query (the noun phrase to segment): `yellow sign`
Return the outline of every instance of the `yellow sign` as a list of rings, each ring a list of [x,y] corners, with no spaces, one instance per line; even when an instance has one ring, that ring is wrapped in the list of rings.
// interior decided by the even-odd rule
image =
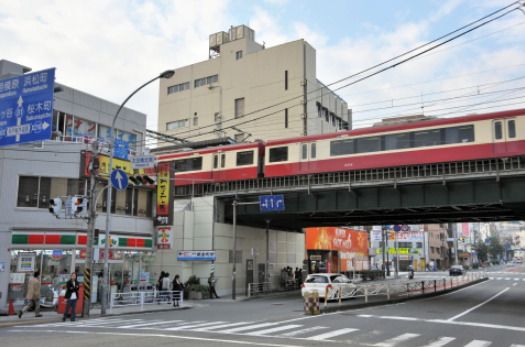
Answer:
[[[125,160],[114,158],[112,163],[113,168],[111,169],[120,169],[124,171],[129,175],[133,175],[134,171],[131,162]],[[102,175],[109,175],[110,170],[108,170],[109,168],[109,156],[99,155],[99,174]]]
[[[412,251],[414,252],[409,252],[413,249],[409,248],[398,248],[397,250],[397,254],[401,255],[418,254],[420,253],[416,250]],[[388,249],[388,253],[392,255],[395,255],[396,253],[396,249],[391,247],[389,248]],[[382,248],[377,248],[376,250],[376,254],[382,254]]]

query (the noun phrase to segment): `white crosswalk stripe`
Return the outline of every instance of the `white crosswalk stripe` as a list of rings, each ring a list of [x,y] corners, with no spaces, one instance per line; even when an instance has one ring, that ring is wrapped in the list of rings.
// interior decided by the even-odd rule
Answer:
[[[429,344],[422,346],[423,347],[440,347],[444,346],[450,342],[455,340],[455,338],[453,337],[440,337],[438,340],[434,341]]]
[[[297,330],[294,330],[294,331],[281,334],[280,336],[285,337],[292,337],[305,334],[310,333],[317,330],[328,329],[328,327],[319,326],[315,326],[313,327],[309,327]]]
[[[493,343],[489,341],[479,340],[474,340],[472,341],[463,347],[486,347],[491,345]]]
[[[140,328],[148,326],[160,325],[173,324],[171,323],[183,322],[180,320],[173,320],[169,321],[156,321],[144,323],[135,324],[129,325],[121,326],[117,327],[121,329],[136,328]]]
[[[420,336],[420,334],[406,333],[405,333],[391,339],[386,340],[373,345],[373,346],[378,347],[392,347],[397,346],[401,343],[405,342],[416,337]]]
[[[262,323],[258,324],[252,325],[247,326],[230,329],[224,330],[223,333],[235,333],[250,330],[254,330],[260,328],[278,325],[280,323]]]
[[[308,339],[313,340],[327,340],[334,337],[339,336],[353,332],[358,330],[360,329],[344,328],[322,334],[314,336],[309,337]]]
[[[262,330],[255,331],[245,334],[247,335],[254,336],[258,336],[267,335],[272,333],[279,332],[296,328],[300,327],[303,325],[290,324],[292,325],[288,325],[271,328]]]
[[[517,345],[519,344],[513,344],[509,347],[525,347],[525,345],[520,345],[522,344]]]
[[[211,326],[194,329],[192,330],[195,331],[209,331],[218,329],[227,328],[233,327],[241,325],[248,325],[254,323],[252,322],[236,322],[234,323],[222,324]]]
[[[170,331],[183,330],[194,328],[198,328],[200,327],[212,325],[218,323],[224,323],[223,321],[215,322],[196,321],[194,322],[185,322],[190,324],[180,324],[174,327],[171,327],[163,329],[164,330]]]

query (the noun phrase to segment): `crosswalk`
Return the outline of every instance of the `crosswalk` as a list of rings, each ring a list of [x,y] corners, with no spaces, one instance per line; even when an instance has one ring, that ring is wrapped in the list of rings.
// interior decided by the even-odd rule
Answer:
[[[489,280],[509,281],[520,282],[525,282],[525,277],[504,277],[488,276]]]
[[[411,332],[398,333],[388,337],[387,332],[381,341],[360,341],[363,339],[378,338],[377,336],[371,337],[365,331],[351,327],[339,328],[332,328],[324,326],[306,326],[298,323],[249,321],[238,322],[194,320],[153,320],[104,317],[105,318],[90,319],[72,322],[49,323],[27,326],[18,326],[18,328],[47,328],[43,331],[50,331],[54,328],[85,329],[120,329],[139,333],[154,330],[166,333],[173,333],[186,331],[193,332],[238,335],[250,337],[269,337],[327,342],[345,342],[367,346],[378,347],[404,347],[408,346],[427,347],[507,347],[500,344],[492,341],[474,339],[462,342],[458,345],[457,337],[446,336],[436,337],[430,341],[423,335]],[[510,344],[509,347],[525,347],[525,344]]]

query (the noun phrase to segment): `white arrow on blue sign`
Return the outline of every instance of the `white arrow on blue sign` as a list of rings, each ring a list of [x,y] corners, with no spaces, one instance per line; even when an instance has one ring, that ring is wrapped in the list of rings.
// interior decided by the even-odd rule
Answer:
[[[0,80],[0,146],[5,146],[49,139],[51,138],[52,130],[53,105],[54,97],[54,78],[55,68]]]
[[[116,188],[118,190],[125,190],[128,186],[129,180],[127,175],[123,170],[119,169],[116,169],[111,172],[110,178],[112,187]]]
[[[260,213],[261,212],[273,212],[284,211],[285,209],[284,196],[282,195],[262,195],[264,196],[259,196]]]

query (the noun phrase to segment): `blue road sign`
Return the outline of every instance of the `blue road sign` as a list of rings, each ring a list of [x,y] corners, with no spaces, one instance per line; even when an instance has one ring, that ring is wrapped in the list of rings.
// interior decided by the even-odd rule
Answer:
[[[125,190],[128,186],[129,180],[127,175],[123,170],[119,169],[116,169],[111,172],[110,178],[112,187],[116,188],[118,190]]]
[[[120,139],[116,138],[114,141],[114,157],[119,158],[124,160],[128,160],[129,156],[129,143]]]
[[[262,195],[264,196],[259,196],[260,213],[261,212],[275,212],[284,211],[285,209],[284,196],[282,195]]]
[[[53,108],[54,81],[55,69],[54,68],[27,74],[16,77],[0,80],[0,146],[4,146],[46,140],[51,138],[52,130]]]

